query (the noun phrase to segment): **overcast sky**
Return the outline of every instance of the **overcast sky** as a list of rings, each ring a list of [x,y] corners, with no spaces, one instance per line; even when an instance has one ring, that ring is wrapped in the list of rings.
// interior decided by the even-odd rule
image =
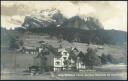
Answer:
[[[68,18],[69,18],[76,15],[85,16],[92,16],[98,18],[104,26],[105,29],[113,29],[127,31],[127,2],[125,1],[1,1],[1,25],[2,27],[11,28],[20,27],[23,22],[24,18],[26,15],[30,15],[33,12],[45,9],[54,8],[55,8],[59,9],[62,13],[62,14]]]

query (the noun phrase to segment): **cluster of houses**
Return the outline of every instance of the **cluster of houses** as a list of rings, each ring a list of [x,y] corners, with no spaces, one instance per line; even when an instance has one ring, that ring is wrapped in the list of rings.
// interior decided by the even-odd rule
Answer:
[[[35,54],[36,57],[34,58],[34,65],[39,66],[40,66],[40,63],[42,63],[38,61],[41,61],[37,58],[35,58],[40,55],[38,54],[43,54],[41,55],[46,54],[44,55],[46,58],[45,62],[46,66],[47,67],[53,67],[53,71],[69,70],[73,69],[71,68],[80,69],[84,69],[86,68],[82,61],[81,60],[81,51],[80,51],[75,47],[66,48],[60,47],[56,49],[50,49],[46,43],[41,43],[41,46],[36,48],[31,48],[23,47],[22,52],[25,54]],[[41,53],[42,51],[46,51],[42,53]],[[48,52],[48,54],[45,53]],[[75,56],[77,57],[74,57]]]

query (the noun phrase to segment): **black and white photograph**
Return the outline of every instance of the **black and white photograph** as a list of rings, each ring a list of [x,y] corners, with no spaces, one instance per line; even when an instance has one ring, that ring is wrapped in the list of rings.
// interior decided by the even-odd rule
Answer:
[[[1,1],[1,66],[1,80],[127,80],[127,1]]]

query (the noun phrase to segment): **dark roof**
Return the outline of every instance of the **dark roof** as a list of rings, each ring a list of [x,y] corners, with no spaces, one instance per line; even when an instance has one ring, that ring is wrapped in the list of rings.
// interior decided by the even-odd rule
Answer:
[[[76,48],[76,47],[72,50],[80,51]]]
[[[45,43],[45,41],[40,41],[37,43]]]
[[[85,55],[81,50],[77,56],[78,57],[83,57]]]

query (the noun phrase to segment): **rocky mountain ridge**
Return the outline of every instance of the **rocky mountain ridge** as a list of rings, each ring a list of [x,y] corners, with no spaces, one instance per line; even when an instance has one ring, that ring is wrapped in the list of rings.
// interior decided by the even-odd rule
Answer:
[[[73,28],[77,28],[87,30],[95,30],[104,29],[102,24],[101,24],[99,20],[93,17],[83,17],[83,18],[79,16],[76,16],[78,15],[72,17],[68,19],[64,16],[63,15],[59,10],[55,9],[45,9],[47,10],[42,10],[39,12],[33,14],[29,16],[26,16],[24,20],[24,23],[22,25],[23,27],[28,28],[42,28],[51,26],[52,28],[52,26],[59,27]]]

